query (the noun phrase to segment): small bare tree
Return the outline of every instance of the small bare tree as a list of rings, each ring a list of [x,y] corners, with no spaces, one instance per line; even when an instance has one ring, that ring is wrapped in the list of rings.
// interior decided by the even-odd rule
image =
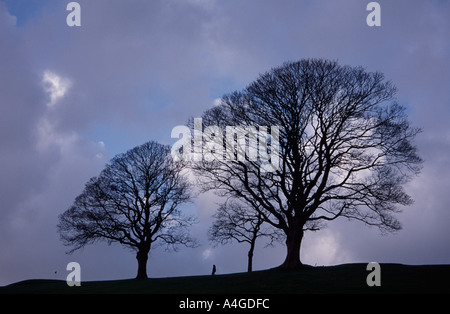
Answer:
[[[280,241],[283,237],[281,233],[267,224],[263,227],[264,220],[260,212],[254,210],[235,201],[228,201],[220,205],[214,216],[215,220],[212,226],[208,231],[210,241],[216,245],[218,244],[225,245],[235,240],[239,243],[249,243],[250,247],[248,253],[248,263],[247,271],[252,273],[253,265],[253,256],[257,238],[265,237],[271,241],[266,245],[272,245],[274,241]]]
[[[183,216],[178,206],[189,201],[190,197],[189,193],[190,185],[182,174],[183,164],[172,160],[169,147],[151,141],[128,151],[113,158],[98,177],[91,178],[80,195],[75,200],[73,204],[69,209],[59,216],[58,230],[65,245],[74,247],[71,252],[98,241],[115,242],[135,250],[138,264],[137,278],[147,278],[147,267],[148,253],[153,245],[165,245],[175,249],[177,244],[189,246],[194,246],[195,242],[187,233],[188,228],[195,220],[192,216]]]

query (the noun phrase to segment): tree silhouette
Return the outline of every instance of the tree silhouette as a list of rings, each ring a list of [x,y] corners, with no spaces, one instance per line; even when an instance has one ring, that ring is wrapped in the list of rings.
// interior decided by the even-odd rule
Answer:
[[[221,204],[214,216],[215,220],[212,226],[208,231],[210,241],[217,245],[218,244],[228,244],[234,240],[240,243],[248,243],[249,245],[247,271],[252,273],[253,265],[253,257],[256,240],[262,237],[269,238],[270,242],[267,244],[270,245],[275,241],[281,241],[283,235],[274,228],[263,226],[264,220],[260,211],[251,210],[251,208],[237,202],[230,200],[222,204]]]
[[[286,240],[287,255],[281,267],[290,268],[301,267],[300,249],[305,230],[318,230],[328,222],[340,217],[361,221],[368,225],[375,226],[384,232],[399,230],[401,226],[395,215],[399,210],[399,205],[410,205],[412,200],[402,187],[411,177],[419,172],[422,160],[417,154],[412,142],[419,129],[410,127],[404,108],[395,101],[396,88],[379,73],[367,72],[361,67],[340,66],[337,62],[320,59],[308,59],[287,63],[263,74],[242,91],[223,96],[220,104],[205,112],[202,117],[203,126],[217,125],[221,130],[208,133],[203,153],[219,152],[214,160],[192,161],[191,166],[199,177],[203,191],[213,190],[220,195],[241,200],[262,216],[265,222],[284,232]],[[248,133],[218,136],[227,131],[227,126],[239,126]],[[267,160],[272,164],[272,170],[267,170]],[[270,144],[271,138],[280,140]],[[241,144],[241,150],[236,152],[236,147]],[[258,147],[248,147],[252,143]],[[261,154],[261,146],[266,151]]]
[[[190,185],[182,174],[183,164],[174,162],[170,155],[170,147],[159,144],[151,141],[130,150],[113,158],[98,177],[91,178],[80,195],[75,200],[73,204],[69,209],[59,216],[58,230],[65,245],[72,246],[71,252],[97,241],[105,241],[109,243],[117,242],[135,251],[138,264],[137,278],[147,278],[147,263],[149,250],[156,245],[165,245],[170,248],[174,248],[178,244],[189,246],[194,246],[195,242],[187,233],[188,227],[195,221],[193,217],[183,215],[178,207],[190,199],[189,191]]]

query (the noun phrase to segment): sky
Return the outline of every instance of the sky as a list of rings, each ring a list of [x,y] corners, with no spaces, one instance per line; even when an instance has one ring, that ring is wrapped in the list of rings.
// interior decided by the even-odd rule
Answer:
[[[369,71],[380,71],[398,87],[397,100],[406,107],[411,124],[424,130],[414,141],[424,162],[422,172],[405,187],[415,201],[397,216],[404,228],[399,232],[385,235],[360,223],[337,219],[321,231],[306,233],[301,254],[302,262],[313,265],[332,265],[344,263],[367,262],[414,264],[437,264],[450,263],[450,88],[450,1],[378,1],[381,9],[381,26],[367,26],[367,1],[359,0],[245,0],[151,0],[114,0],[78,1],[81,9],[81,26],[69,27],[66,22],[68,0],[0,0],[0,285],[33,278],[66,279],[66,265],[73,260],[81,265],[81,281],[132,278],[136,276],[137,265],[134,253],[117,245],[95,244],[68,255],[57,233],[58,216],[69,207],[91,177],[96,176],[113,156],[150,140],[171,145],[177,140],[171,138],[172,127],[185,124],[190,117],[198,117],[225,94],[244,88],[261,74],[285,62],[309,58],[323,58],[338,61],[341,65],[362,66]],[[208,241],[206,234],[219,200],[211,193],[197,196],[185,209],[197,216],[199,221],[190,232],[200,242],[197,248],[180,248],[176,253],[157,249],[150,253],[148,272],[150,277],[184,276],[209,274],[214,263],[218,274],[246,271],[247,245],[241,244],[214,247]],[[262,239],[254,254],[254,270],[277,267],[285,258],[285,247],[280,244],[268,249]]]

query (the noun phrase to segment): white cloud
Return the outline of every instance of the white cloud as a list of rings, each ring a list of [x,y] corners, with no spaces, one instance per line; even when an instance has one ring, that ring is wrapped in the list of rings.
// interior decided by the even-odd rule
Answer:
[[[317,265],[330,265],[344,263],[352,261],[351,254],[345,249],[341,243],[342,240],[339,234],[336,230],[324,229],[316,233],[306,233],[303,250],[304,256],[304,261],[306,264]]]
[[[36,128],[37,130],[37,139],[36,146],[39,152],[43,152],[49,149],[53,146],[57,146],[62,153],[71,149],[69,148],[77,141],[78,137],[76,133],[72,132],[67,134],[63,134],[57,131],[53,122],[45,115],[38,123]]]
[[[49,94],[51,100],[47,103],[47,107],[54,107],[57,103],[68,91],[72,84],[68,78],[64,78],[51,71],[46,70],[44,73],[42,79],[45,91]]]
[[[62,99],[65,96],[72,84],[70,79],[62,77],[54,72],[49,70],[43,72],[42,81],[44,91],[48,93],[50,97],[50,101],[46,104],[47,108],[38,122],[36,127],[37,133],[37,139],[36,146],[39,152],[43,152],[54,146],[58,147],[61,153],[64,153],[70,151],[75,143],[79,138],[75,131],[60,132],[57,127],[58,118],[52,115],[51,111]],[[105,145],[100,145],[101,149]]]
[[[105,145],[103,141],[98,141],[96,146],[99,150],[104,151],[105,149]],[[96,153],[95,157],[98,159],[103,159],[105,156],[103,152],[99,152],[97,153]]]
[[[210,248],[206,248],[208,249],[203,250],[202,255],[202,259],[205,260],[210,259],[210,258],[212,254],[212,250]]]

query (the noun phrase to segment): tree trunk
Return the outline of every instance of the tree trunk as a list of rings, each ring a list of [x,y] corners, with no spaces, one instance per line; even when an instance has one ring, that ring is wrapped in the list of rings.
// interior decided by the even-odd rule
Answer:
[[[148,251],[150,250],[145,250],[139,249],[139,250],[136,255],[136,257],[138,264],[138,269],[136,279],[146,279],[148,278],[147,273],[147,269]]]
[[[255,242],[251,243],[250,249],[248,253],[248,270],[246,271],[251,272],[252,272],[252,262],[254,247],[255,243],[253,243]]]
[[[300,250],[304,232],[301,227],[293,228],[287,233],[286,242],[287,252],[286,259],[280,267],[282,268],[291,269],[299,268],[303,265],[300,260]]]

